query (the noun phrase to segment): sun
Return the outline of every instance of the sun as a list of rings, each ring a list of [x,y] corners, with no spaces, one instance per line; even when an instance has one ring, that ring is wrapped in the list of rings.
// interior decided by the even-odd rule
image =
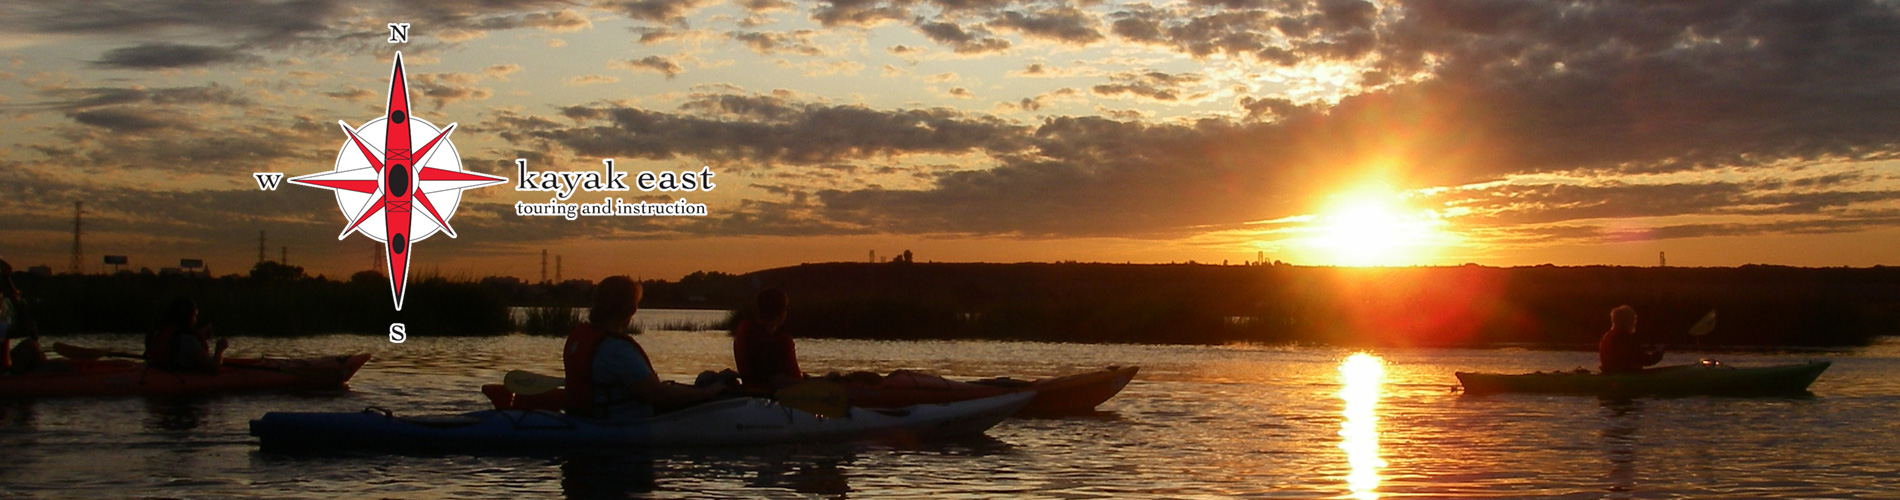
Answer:
[[[1311,219],[1307,244],[1315,256],[1329,264],[1348,266],[1385,266],[1422,264],[1431,259],[1450,237],[1443,229],[1445,221],[1432,211],[1415,209],[1407,205],[1405,196],[1387,187],[1376,185],[1357,189],[1333,196],[1323,210]]]

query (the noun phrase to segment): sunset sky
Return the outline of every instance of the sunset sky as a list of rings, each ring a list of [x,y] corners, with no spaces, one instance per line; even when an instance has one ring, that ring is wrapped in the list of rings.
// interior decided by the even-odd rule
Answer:
[[[417,244],[412,267],[423,274],[538,276],[541,249],[564,257],[565,278],[674,278],[697,269],[742,272],[805,262],[856,261],[912,250],[920,261],[1244,262],[1257,254],[1295,264],[1655,265],[1658,251],[1680,266],[1900,264],[1900,6],[1872,1],[1548,2],[1441,0],[1413,2],[1218,0],[1152,3],[983,0],[741,0],[345,2],[329,0],[11,2],[0,6],[0,253],[16,265],[67,267],[74,201],[86,201],[86,265],[97,273],[101,255],[129,255],[135,268],[176,266],[178,258],[205,258],[217,274],[243,272],[255,262],[258,230],[268,231],[271,259],[288,245],[290,262],[333,277],[369,268],[377,247],[361,235],[335,240],[346,223],[329,191],[294,186],[259,192],[252,171],[301,175],[330,170],[346,139],[335,122],[359,125],[382,114],[393,53],[403,51],[416,116],[437,124],[460,123],[452,137],[466,168],[513,178],[515,157],[537,170],[592,170],[611,157],[622,171],[713,168],[718,189],[684,196],[709,207],[710,217],[553,219],[514,216],[515,201],[548,202],[547,193],[514,192],[512,183],[467,192],[452,221],[460,237],[435,236]],[[388,22],[411,22],[411,44],[387,44]],[[672,202],[664,193],[615,195]]]

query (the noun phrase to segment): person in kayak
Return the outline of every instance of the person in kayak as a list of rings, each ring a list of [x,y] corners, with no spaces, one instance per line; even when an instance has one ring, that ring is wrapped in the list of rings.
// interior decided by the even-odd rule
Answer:
[[[40,346],[37,325],[32,319],[19,291],[12,281],[13,267],[3,259],[0,260],[0,293],[4,293],[6,317],[9,321],[0,321],[0,373],[24,373],[37,370],[45,365],[46,357]],[[12,338],[23,339],[18,346],[9,345]]]
[[[1626,304],[1612,310],[1610,314],[1612,322],[1611,329],[1605,333],[1599,343],[1600,367],[1603,374],[1641,372],[1644,368],[1660,362],[1665,350],[1648,351],[1643,348],[1634,330],[1637,319],[1636,311]]]
[[[160,327],[146,335],[144,357],[149,368],[170,372],[186,372],[217,373],[223,361],[223,355],[229,344],[226,339],[216,339],[215,344],[211,341],[212,333],[210,326],[196,327],[198,311],[194,301],[187,297],[180,296],[172,302]]]
[[[749,387],[782,388],[805,379],[798,363],[794,339],[779,330],[788,315],[788,297],[782,289],[770,288],[757,295],[757,317],[743,321],[735,327],[733,334],[733,346],[735,362],[742,384]]]
[[[571,415],[605,419],[630,419],[653,415],[656,409],[671,409],[685,407],[719,396],[719,387],[697,387],[660,381],[645,351],[627,331],[642,295],[642,288],[627,276],[614,276],[602,280],[594,291],[595,296],[588,322],[577,326],[568,335],[564,348],[563,359],[566,376],[566,412]]]

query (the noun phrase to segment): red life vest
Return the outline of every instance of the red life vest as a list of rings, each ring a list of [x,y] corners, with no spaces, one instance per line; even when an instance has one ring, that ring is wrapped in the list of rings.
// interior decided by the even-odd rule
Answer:
[[[752,320],[745,320],[736,328],[733,336],[735,364],[743,384],[749,386],[770,385],[775,376],[782,375],[792,378],[803,378],[798,364],[794,341],[787,335],[772,333],[761,333],[762,327]]]
[[[644,359],[647,355],[643,348],[626,333],[609,334],[585,323],[575,327],[567,337],[563,358],[565,373],[566,410],[569,414],[585,416],[596,416],[599,396],[594,377],[594,362],[601,343],[610,338],[624,340],[635,348]]]
[[[177,335],[186,329],[173,326],[166,326],[148,334],[146,338],[144,355],[148,367],[163,370],[174,370],[181,369],[178,365],[179,353],[176,348],[177,344]],[[198,341],[201,345],[205,344],[203,339],[199,337]],[[203,347],[208,351],[208,345]]]

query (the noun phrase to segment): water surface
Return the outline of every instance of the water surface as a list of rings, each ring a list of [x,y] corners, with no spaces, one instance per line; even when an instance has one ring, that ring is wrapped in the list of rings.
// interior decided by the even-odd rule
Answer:
[[[261,453],[246,432],[248,420],[268,411],[354,411],[374,405],[406,413],[467,411],[486,404],[476,387],[516,367],[558,374],[560,339],[551,337],[448,338],[424,333],[396,346],[379,337],[331,336],[289,339],[237,339],[233,354],[288,356],[372,352],[376,357],[343,393],[242,395],[176,400],[125,398],[0,401],[0,498],[536,498],[540,497],[767,498],[1150,498],[1286,497],[1291,498],[1515,497],[1579,498],[1752,497],[1892,498],[1900,488],[1900,422],[1900,342],[1829,355],[1722,354],[1723,361],[1742,366],[1830,358],[1836,362],[1804,398],[1679,398],[1606,401],[1591,397],[1508,395],[1469,398],[1454,391],[1453,371],[1531,371],[1594,366],[1594,353],[1511,350],[1409,350],[1359,351],[1326,347],[1088,345],[1003,342],[800,341],[806,371],[920,369],[957,377],[1042,377],[1117,365],[1142,365],[1141,377],[1095,414],[1060,419],[1010,420],[978,439],[936,444],[825,445],[522,456]],[[640,337],[664,377],[686,381],[701,369],[729,366],[730,340],[720,332],[662,332]],[[136,348],[132,337],[86,337],[59,340],[101,346]]]

